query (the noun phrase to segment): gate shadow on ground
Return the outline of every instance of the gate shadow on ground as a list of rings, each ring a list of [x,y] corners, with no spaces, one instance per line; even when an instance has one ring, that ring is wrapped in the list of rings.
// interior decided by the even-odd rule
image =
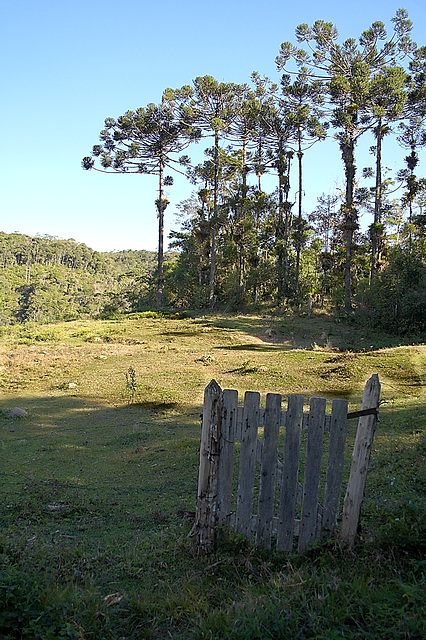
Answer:
[[[28,418],[9,419],[0,413],[0,453],[3,461],[0,472],[0,505],[27,499],[28,488],[41,487],[45,512],[49,504],[58,505],[95,501],[103,504],[104,518],[109,512],[113,522],[135,517],[150,520],[161,512],[164,519],[171,518],[179,509],[193,509],[196,492],[200,423],[200,407],[186,407],[180,410],[174,405],[130,405],[113,407],[77,397],[33,397],[17,396],[3,410],[18,406],[28,412]],[[123,515],[126,508],[129,515]]]
[[[296,349],[297,347],[286,344],[264,344],[242,343],[244,344],[232,345],[223,345],[212,347],[215,349],[233,351],[247,351],[268,352],[287,351]]]

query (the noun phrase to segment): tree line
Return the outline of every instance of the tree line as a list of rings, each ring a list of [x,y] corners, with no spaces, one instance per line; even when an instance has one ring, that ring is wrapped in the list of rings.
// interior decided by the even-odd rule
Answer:
[[[339,316],[354,317],[396,332],[424,329],[425,279],[425,179],[419,175],[419,150],[426,145],[426,47],[418,47],[411,39],[412,25],[405,10],[400,9],[392,20],[392,33],[388,35],[383,22],[376,22],[359,36],[340,43],[335,25],[321,21],[296,27],[296,43],[283,42],[276,59],[278,82],[254,72],[249,83],[223,83],[205,75],[178,89],[165,88],[161,102],[128,112],[116,119],[107,117],[98,142],[81,163],[86,170],[157,175],[158,251],[102,254],[72,240],[0,234],[0,268],[1,322],[71,319],[83,315],[92,317],[149,307],[249,309],[319,306],[331,305]],[[316,208],[306,213],[304,196],[311,186],[304,181],[304,160],[312,146],[328,138],[336,141],[342,160],[342,185],[332,194],[318,194]],[[169,204],[165,190],[173,186],[173,170],[188,177],[188,198],[178,205],[179,228],[170,234],[172,253],[164,253],[164,215]],[[395,176],[386,170],[383,140],[392,135],[408,154]],[[359,170],[356,164],[357,145],[362,136],[371,136],[372,166]],[[204,147],[204,160],[195,163],[188,154],[197,142]],[[371,219],[368,228],[362,231],[359,222],[364,213]]]
[[[418,47],[411,39],[412,24],[405,9],[400,9],[392,19],[392,32],[388,35],[383,22],[375,22],[358,37],[339,42],[339,33],[333,23],[318,21],[311,27],[303,23],[296,28],[296,44],[284,41],[275,60],[280,77],[278,83],[256,72],[246,84],[220,82],[208,75],[178,89],[165,88],[161,102],[127,112],[118,118],[107,118],[98,143],[82,161],[83,169],[107,172],[154,174],[158,176],[158,245],[156,279],[156,306],[207,307],[226,305],[239,308],[266,303],[280,307],[305,304],[309,297],[322,305],[330,301],[346,316],[362,307],[367,314],[376,315],[371,306],[377,299],[377,288],[403,265],[409,281],[416,280],[410,287],[412,299],[423,295],[425,179],[418,176],[419,150],[426,145],[426,46]],[[342,187],[334,195],[318,194],[317,208],[305,214],[302,200],[309,187],[303,179],[303,161],[311,146],[331,137],[339,147],[343,171]],[[164,267],[164,214],[169,203],[164,190],[174,184],[169,170],[185,173],[191,186],[190,197],[179,205],[180,229],[171,233],[172,246],[180,253],[172,269]],[[403,165],[395,176],[387,174],[383,149],[383,138],[392,135],[407,152]],[[365,135],[372,136],[373,167],[356,170],[357,143]],[[205,160],[195,164],[184,151],[203,140]],[[402,302],[393,298],[388,311],[399,327]],[[360,232],[360,214],[368,212],[371,222],[366,232]],[[275,188],[267,192],[263,189],[266,174],[275,176]],[[371,187],[362,187],[362,180],[372,179]]]
[[[144,251],[97,252],[72,239],[65,240],[50,236],[38,236],[32,237],[18,233],[8,234],[0,232],[0,326],[25,321],[46,322],[105,317],[117,312],[136,311],[155,304],[152,282],[155,278],[156,256],[154,252]],[[166,252],[166,264],[175,258],[173,252]]]

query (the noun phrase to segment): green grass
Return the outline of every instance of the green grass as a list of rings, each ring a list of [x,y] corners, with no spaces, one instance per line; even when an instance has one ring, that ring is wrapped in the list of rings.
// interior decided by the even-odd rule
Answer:
[[[28,411],[28,418],[11,420],[0,414],[0,638],[107,640],[150,638],[230,639],[291,638],[422,638],[425,632],[424,585],[425,440],[424,393],[425,347],[420,344],[397,345],[384,335],[368,336],[368,340],[348,326],[323,317],[186,317],[152,313],[100,321],[2,328],[0,340],[0,410],[20,407]],[[303,557],[256,549],[232,536],[212,556],[198,557],[193,538],[188,538],[196,494],[201,408],[204,388],[213,377],[224,388],[266,392],[297,393],[348,398],[351,410],[359,409],[365,381],[377,371],[382,383],[382,404],[363,507],[362,532],[355,548],[351,551],[330,540],[316,545]],[[129,368],[135,372],[131,388],[128,381]],[[109,604],[105,597],[119,593]]]

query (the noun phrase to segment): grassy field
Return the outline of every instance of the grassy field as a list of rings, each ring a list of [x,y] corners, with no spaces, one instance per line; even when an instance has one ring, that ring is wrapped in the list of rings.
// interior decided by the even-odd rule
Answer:
[[[219,316],[183,317],[151,313],[103,321],[82,321],[53,325],[0,327],[0,555],[0,639],[27,639],[131,640],[140,638],[239,639],[423,638],[425,633],[424,530],[425,496],[424,381],[426,346],[419,344],[399,344],[388,336],[360,333],[350,326],[335,323],[326,316],[300,317]],[[353,551],[330,539],[301,557],[257,550],[236,537],[224,542],[213,556],[198,558],[193,539],[187,536],[193,521],[186,516],[195,506],[201,409],[204,388],[213,378],[224,388],[273,392],[348,398],[350,410],[360,409],[363,386],[372,373],[378,373],[382,384],[382,403],[363,508],[362,533]],[[6,416],[14,406],[26,410],[28,417],[12,419]]]

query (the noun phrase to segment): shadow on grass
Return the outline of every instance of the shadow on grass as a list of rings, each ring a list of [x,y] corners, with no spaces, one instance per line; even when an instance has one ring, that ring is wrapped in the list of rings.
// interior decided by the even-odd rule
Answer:
[[[248,334],[262,340],[268,348],[274,348],[286,350],[299,349],[311,350],[315,348],[324,349],[330,351],[351,351],[355,352],[372,351],[401,346],[407,346],[424,343],[424,339],[417,336],[397,336],[389,334],[356,324],[352,321],[345,322],[341,321],[337,322],[333,315],[322,313],[314,314],[312,316],[300,315],[264,317],[240,316],[233,317],[215,316],[207,317],[196,322],[205,326]],[[249,345],[246,350],[261,350],[263,345]],[[238,345],[229,349],[245,348]]]
[[[28,411],[28,418],[8,419],[0,413],[0,546],[12,581],[22,573],[26,581],[32,575],[54,593],[56,586],[60,594],[68,584],[66,599],[74,588],[82,612],[87,605],[88,594],[96,592],[96,612],[102,607],[102,597],[112,592],[140,588],[144,581],[151,586],[173,572],[173,559],[168,557],[169,547],[175,548],[178,539],[186,534],[192,524],[180,513],[194,510],[198,475],[199,419],[193,408],[179,411],[174,407],[154,404],[148,408],[135,405],[113,407],[74,396],[30,397],[21,395],[1,404],[3,410],[18,406]],[[33,616],[34,606],[27,610],[16,595],[20,625],[25,616],[42,618],[43,607]],[[119,637],[98,631],[92,637]],[[164,556],[171,568],[166,575]],[[4,619],[0,605],[0,627]],[[16,636],[22,631],[17,623]]]
[[[248,316],[212,316],[203,319],[197,320],[197,324],[207,327],[214,327],[227,330],[242,331],[255,335],[265,330],[265,319],[260,317],[256,318]],[[275,319],[270,321],[275,322]]]
[[[102,426],[106,427],[122,427],[135,420],[147,421],[160,412],[166,413],[170,410],[175,410],[179,405],[175,402],[166,402],[144,401],[114,406],[69,394],[71,395],[33,396],[19,396],[13,395],[13,399],[7,399],[7,407],[4,402],[0,412],[0,425],[8,425],[31,424],[35,427],[43,428],[47,423],[71,429],[76,426],[83,428]],[[28,418],[20,419],[7,419],[4,414],[11,408],[20,406],[28,412]]]
[[[174,403],[157,405],[149,403],[112,407],[73,396],[37,397],[14,397],[3,410],[18,407],[26,410],[29,417],[10,419],[0,414],[0,446],[4,462],[0,472],[0,531],[3,515],[9,523],[20,516],[21,511],[29,513],[38,503],[37,490],[32,498],[30,493],[38,486],[42,494],[43,514],[49,513],[49,505],[59,505],[57,512],[49,515],[61,519],[70,511],[68,506],[62,511],[61,505],[89,504],[92,499],[102,505],[96,518],[102,520],[106,527],[108,522],[123,525],[127,522],[130,529],[135,520],[151,527],[155,513],[156,521],[170,519],[179,509],[191,509],[194,505],[198,468],[199,430],[199,409],[193,406],[180,411]],[[11,509],[3,511],[9,503]]]
[[[354,391],[351,389],[346,390],[342,389],[330,389],[332,390],[327,390],[327,394],[321,394],[328,399],[342,399],[353,400],[355,395]],[[361,396],[359,399],[360,409],[361,407]]]
[[[232,345],[221,345],[212,348],[216,349],[228,351],[245,351],[268,352],[285,351],[294,350],[296,347],[285,344],[264,344],[242,343],[244,344]]]
[[[180,576],[174,574],[176,540],[191,526],[178,515],[179,510],[193,511],[197,487],[199,435],[199,416],[194,406],[185,411],[174,408],[148,410],[137,405],[110,407],[74,396],[27,398],[22,396],[13,403],[28,411],[28,418],[12,420],[0,416],[0,445],[3,462],[0,472],[0,537],[8,540],[11,558],[31,574],[42,572],[54,583],[72,582],[82,588],[95,582],[104,594],[130,587],[138,590],[143,579],[147,585],[157,584],[166,577],[179,583]],[[424,496],[421,492],[419,462],[422,453],[421,432],[421,412],[397,408],[384,410],[376,433],[377,443],[373,450],[363,522],[366,532],[376,532],[378,522],[386,539],[411,550],[419,543],[420,514],[424,513]],[[406,515],[408,501],[417,515],[414,523],[412,510]],[[415,423],[420,431],[412,433]]]
[[[171,337],[194,337],[199,335],[199,331],[195,329],[196,330],[189,328],[186,330],[176,330],[162,331],[161,334],[162,336]]]
[[[135,401],[132,405],[135,409],[140,408],[145,410],[149,410],[155,413],[162,412],[166,412],[169,410],[173,410],[179,408],[179,403],[175,402],[163,402],[157,403],[153,401]]]

